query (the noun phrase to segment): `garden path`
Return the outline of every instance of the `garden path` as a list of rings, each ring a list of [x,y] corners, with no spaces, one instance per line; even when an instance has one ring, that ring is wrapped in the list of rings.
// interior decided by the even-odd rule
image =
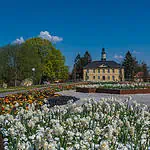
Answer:
[[[86,99],[87,98],[93,98],[97,100],[100,100],[102,98],[108,98],[112,97],[116,98],[121,101],[123,101],[131,97],[132,97],[132,101],[136,101],[138,103],[145,104],[149,106],[150,106],[150,94],[140,94],[124,95],[113,94],[97,93],[85,93],[77,92],[74,90],[71,90],[67,91],[62,91],[57,93],[68,96],[74,96],[74,97]],[[85,101],[83,100],[81,101],[80,101],[75,102],[81,104]]]

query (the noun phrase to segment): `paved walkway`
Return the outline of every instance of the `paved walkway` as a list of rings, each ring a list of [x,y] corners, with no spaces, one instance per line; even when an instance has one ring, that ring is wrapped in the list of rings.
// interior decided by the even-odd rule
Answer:
[[[77,92],[74,90],[71,90],[67,91],[57,92],[63,95],[70,96],[74,96],[78,98],[93,98],[97,100],[100,100],[102,98],[107,98],[112,97],[116,98],[121,101],[123,101],[131,97],[132,97],[132,101],[136,101],[138,103],[145,104],[149,106],[150,106],[150,94],[142,94],[126,95],[111,94],[99,93],[83,93]],[[77,103],[81,103],[83,102],[79,102]]]

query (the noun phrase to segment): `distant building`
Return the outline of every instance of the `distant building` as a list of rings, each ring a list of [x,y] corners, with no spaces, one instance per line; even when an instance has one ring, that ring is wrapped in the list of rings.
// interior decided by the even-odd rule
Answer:
[[[101,57],[101,61],[93,61],[84,67],[83,72],[84,81],[108,81],[106,82],[111,81],[124,81],[124,69],[121,65],[114,61],[107,61],[106,58],[106,53],[104,47],[102,50]]]

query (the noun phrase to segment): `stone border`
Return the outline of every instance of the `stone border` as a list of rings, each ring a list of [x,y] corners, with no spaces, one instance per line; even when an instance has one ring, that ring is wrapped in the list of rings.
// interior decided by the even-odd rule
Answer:
[[[121,90],[117,89],[119,90],[115,89],[108,89],[94,88],[83,88],[77,87],[76,90],[76,92],[91,93],[102,93],[117,94],[150,94],[150,88],[146,89],[133,89]]]

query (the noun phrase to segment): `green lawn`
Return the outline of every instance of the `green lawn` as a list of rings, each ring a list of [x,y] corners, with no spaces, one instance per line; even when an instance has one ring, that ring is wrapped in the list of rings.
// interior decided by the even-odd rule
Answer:
[[[20,86],[14,87],[9,87],[5,89],[4,88],[0,88],[0,93],[9,92],[17,91],[24,90],[28,90],[36,88],[45,87],[47,86],[45,85],[33,85],[35,86],[24,87]]]

